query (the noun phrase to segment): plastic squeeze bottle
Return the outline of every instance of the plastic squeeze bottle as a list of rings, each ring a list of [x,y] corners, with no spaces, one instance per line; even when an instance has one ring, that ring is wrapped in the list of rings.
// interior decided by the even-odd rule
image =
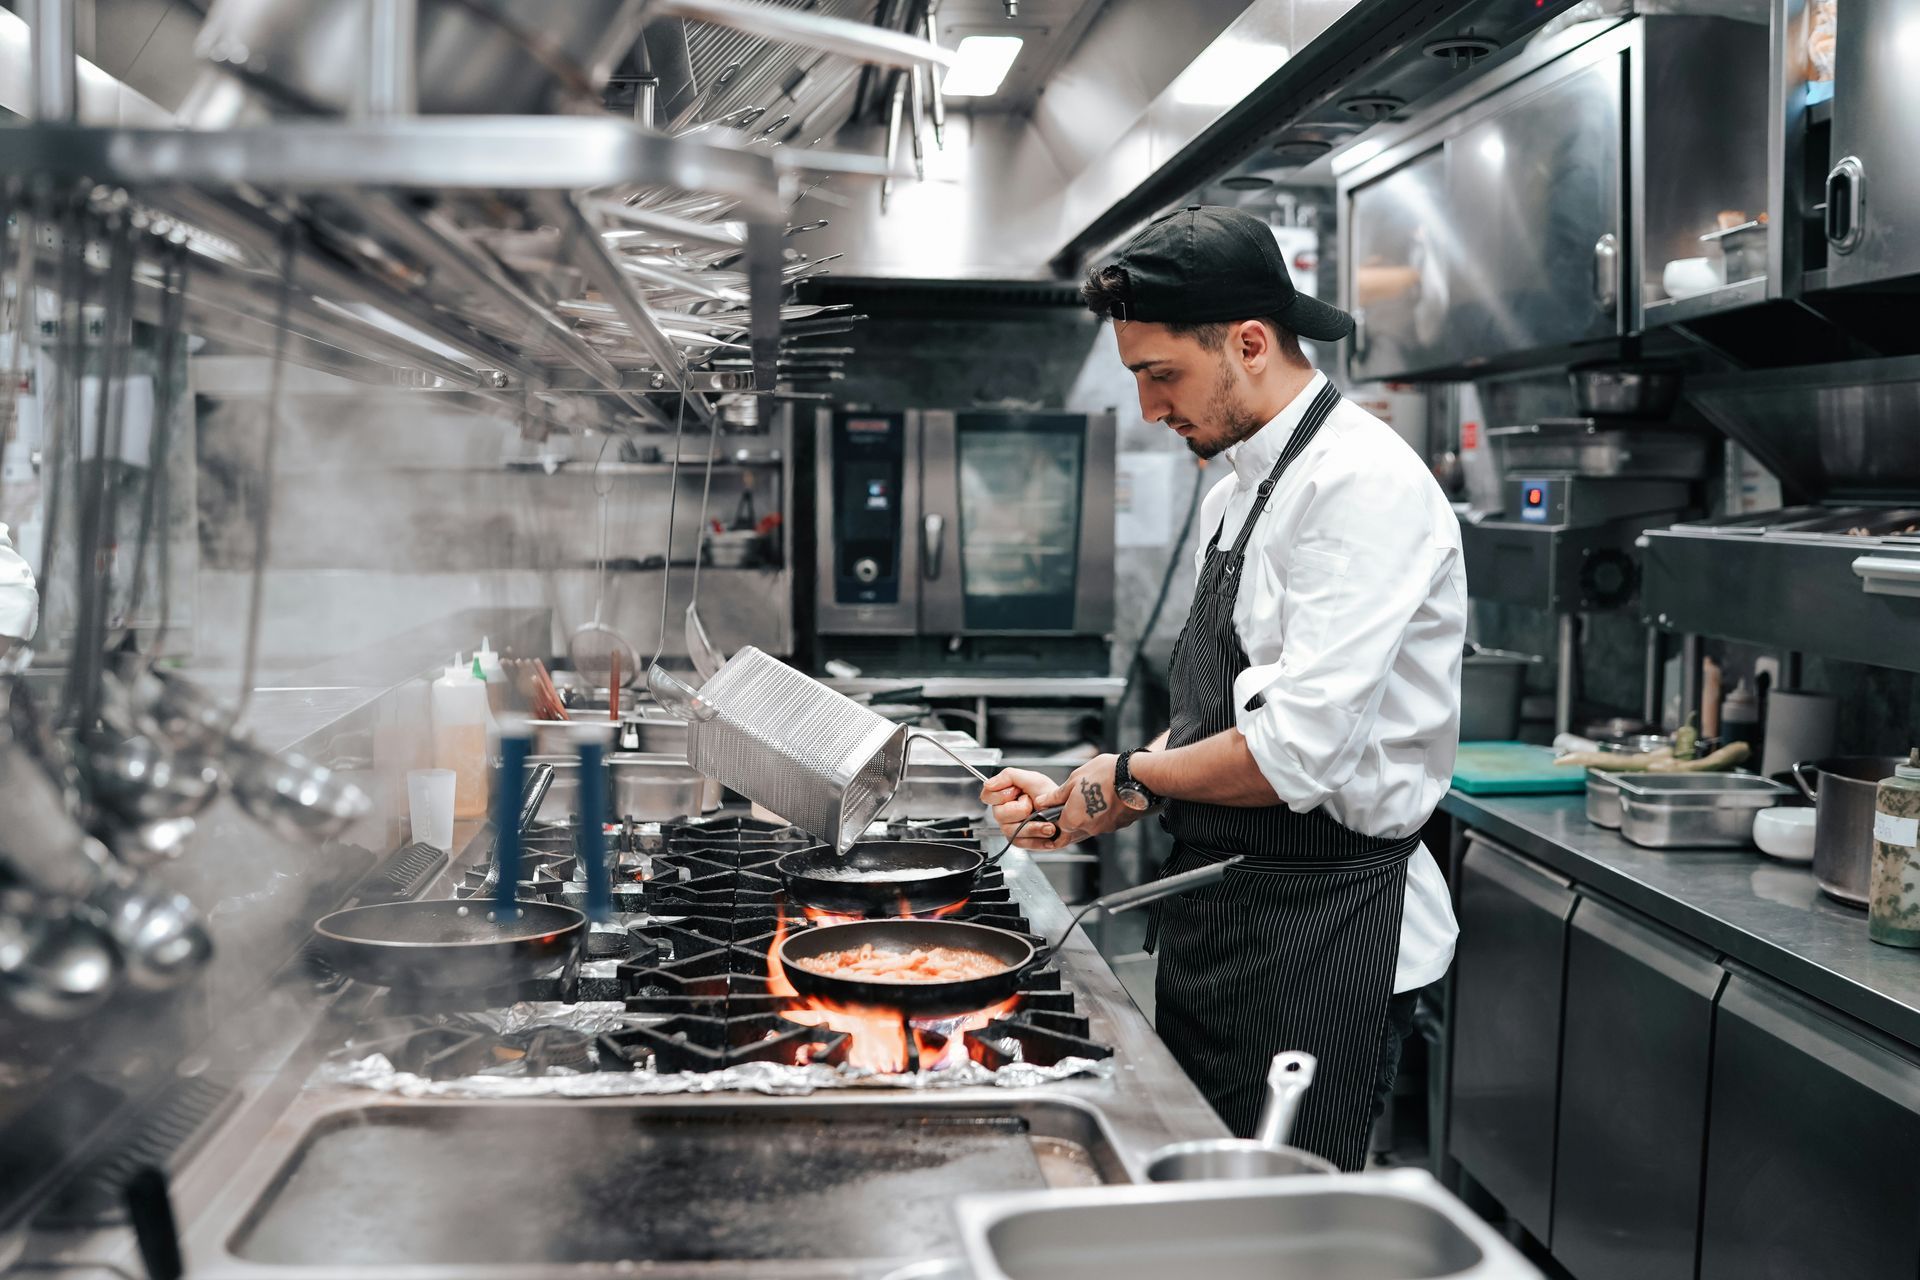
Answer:
[[[485,682],[475,678],[457,653],[453,662],[431,686],[430,703],[432,721],[435,765],[455,773],[454,815],[458,818],[484,817],[488,798],[487,757],[487,732],[490,715]]]

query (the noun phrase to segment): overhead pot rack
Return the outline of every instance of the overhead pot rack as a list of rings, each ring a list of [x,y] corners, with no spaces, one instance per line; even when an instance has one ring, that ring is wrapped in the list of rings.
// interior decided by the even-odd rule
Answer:
[[[0,130],[0,164],[11,173],[126,190],[154,244],[185,241],[195,259],[187,318],[201,333],[265,351],[288,224],[302,232],[282,351],[289,359],[378,385],[467,392],[545,426],[669,429],[683,400],[689,422],[710,422],[713,396],[779,393],[783,346],[816,331],[781,332],[789,286],[827,268],[795,243],[785,215],[803,174],[878,174],[877,159],[791,148],[694,113],[672,135],[614,115],[458,114],[471,109],[595,109],[610,74],[656,20],[723,28],[825,67],[903,67],[952,59],[936,44],[849,19],[744,0],[583,0],[558,12],[529,0],[377,0],[318,6],[291,0],[215,0],[197,46],[209,69],[181,110],[187,129],[93,127],[76,122],[71,7],[67,0],[34,4],[35,122]],[[154,310],[158,267],[142,262],[138,307]],[[475,95],[470,81],[484,72],[495,89]]]

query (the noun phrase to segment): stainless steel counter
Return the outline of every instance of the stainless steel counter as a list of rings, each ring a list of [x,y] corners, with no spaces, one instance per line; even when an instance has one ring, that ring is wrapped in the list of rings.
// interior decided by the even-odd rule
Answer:
[[[1579,884],[1635,909],[1723,954],[1914,1046],[1920,1047],[1920,954],[1870,942],[1864,913],[1833,902],[1818,890],[1807,866],[1778,862],[1752,851],[1661,851],[1642,848],[1585,820],[1583,796],[1471,796],[1454,790],[1441,805],[1446,812]]]

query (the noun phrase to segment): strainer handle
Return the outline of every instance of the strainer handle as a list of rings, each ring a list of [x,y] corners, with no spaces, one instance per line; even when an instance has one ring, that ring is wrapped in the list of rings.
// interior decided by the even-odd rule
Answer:
[[[990,779],[975,766],[964,759],[942,740],[926,733],[909,730],[909,756],[911,741],[916,739],[929,742],[947,754],[983,784],[989,783]]]

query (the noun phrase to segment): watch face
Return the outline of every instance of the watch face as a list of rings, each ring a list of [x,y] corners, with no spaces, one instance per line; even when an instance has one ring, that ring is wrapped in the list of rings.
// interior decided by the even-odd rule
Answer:
[[[1118,789],[1118,794],[1121,801],[1126,807],[1136,811],[1146,811],[1150,806],[1151,802],[1146,794],[1142,790],[1131,786]]]

